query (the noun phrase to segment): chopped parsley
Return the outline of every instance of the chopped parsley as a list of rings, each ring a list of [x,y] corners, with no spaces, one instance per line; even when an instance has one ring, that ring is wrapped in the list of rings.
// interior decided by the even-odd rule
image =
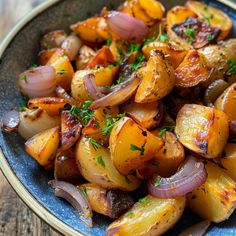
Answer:
[[[19,79],[25,81],[25,83],[28,83],[27,76],[25,75],[21,75]]]
[[[227,61],[228,69],[225,74],[228,76],[231,76],[236,73],[236,62],[232,60],[229,60]]]
[[[139,199],[139,201],[140,203],[145,204],[149,203],[150,201],[151,200],[146,197],[145,197],[141,199]]]
[[[141,44],[130,44],[129,47],[128,52],[131,53],[140,51],[141,47]]]
[[[157,37],[153,37],[151,38],[145,39],[143,43],[143,46],[145,46],[149,44],[157,39]]]
[[[37,68],[39,66],[37,64],[33,64],[29,67],[32,69]]]
[[[112,42],[112,36],[110,34],[109,37],[107,39],[106,44],[108,47],[111,46]]]
[[[208,6],[206,3],[203,8],[205,12],[206,11],[207,11],[209,7]]]
[[[141,68],[143,61],[144,63],[145,57],[144,55],[139,56],[141,57],[136,58],[135,62],[131,64],[130,63],[130,68],[134,71],[136,71]]]
[[[159,26],[159,34],[157,38],[157,40],[160,40],[162,42],[168,42],[169,40],[169,38],[167,34],[163,34],[161,24]]]
[[[160,186],[161,182],[161,178],[162,177],[158,176],[155,181],[154,185],[155,187]]]
[[[19,110],[20,112],[24,111],[27,107],[27,105],[29,98],[28,96],[24,96],[22,97],[23,99],[23,103],[19,105]]]
[[[209,42],[214,40],[216,38],[212,35],[208,35],[207,38],[208,43]]]
[[[134,216],[134,212],[132,211],[128,211],[125,215],[125,217],[129,217],[129,218]]]
[[[188,27],[184,32],[184,34],[188,37],[187,41],[190,45],[191,44],[195,41],[195,37],[197,33],[198,32],[194,29],[192,29]]]
[[[160,130],[158,134],[161,138],[164,138],[166,131],[172,132],[173,130],[174,132],[175,126],[163,126]]]
[[[97,157],[97,162],[102,166],[105,168],[105,161],[104,163],[103,159],[101,155]]]
[[[140,147],[139,147],[133,144],[130,145],[130,150],[135,151],[140,151],[142,157],[144,154],[145,150],[144,146],[145,148],[146,142]]]
[[[125,80],[125,78],[121,77],[119,77],[116,81],[117,84],[120,84],[124,82]]]
[[[79,189],[83,192],[85,196],[88,196],[86,187],[80,187]]]
[[[102,147],[102,144],[98,142],[92,138],[90,136],[89,141],[95,150],[96,150]]]
[[[60,70],[56,71],[56,74],[62,75],[66,73],[66,70]]]

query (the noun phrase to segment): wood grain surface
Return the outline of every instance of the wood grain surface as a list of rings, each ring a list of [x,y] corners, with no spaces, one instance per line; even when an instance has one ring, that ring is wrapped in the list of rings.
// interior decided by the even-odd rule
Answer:
[[[20,199],[11,187],[7,182],[0,171],[0,236],[57,236],[61,235],[54,231],[45,223],[36,216]],[[1,18],[0,25],[0,41],[9,30],[15,25],[18,20],[26,14],[34,7],[46,0],[0,0],[0,14]]]

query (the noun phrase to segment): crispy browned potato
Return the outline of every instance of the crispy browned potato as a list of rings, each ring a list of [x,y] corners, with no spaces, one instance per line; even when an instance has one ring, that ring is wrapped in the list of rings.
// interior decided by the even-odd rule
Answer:
[[[83,45],[80,49],[79,54],[76,59],[76,66],[77,70],[81,70],[86,69],[86,68],[88,65],[90,61],[96,54],[96,52],[91,48],[85,45]]]
[[[209,77],[210,73],[207,66],[206,61],[203,55],[197,51],[195,50],[190,50],[182,62],[175,70],[175,74],[176,80],[175,84],[176,86],[185,87],[191,87],[195,86],[204,81]]]
[[[83,136],[77,144],[76,149],[76,159],[80,172],[85,179],[92,183],[97,184],[102,187],[109,189],[119,189],[125,191],[133,191],[139,187],[140,183],[136,177],[132,175],[124,176],[120,174],[112,163],[109,149],[105,148],[100,145],[96,145],[91,139],[84,137]]]
[[[187,195],[187,203],[190,208],[191,209],[203,218],[217,223],[228,219],[235,209],[236,203],[236,193],[235,191],[236,187],[236,183],[225,173],[223,169],[209,161],[205,166],[208,174],[208,177],[205,183],[200,187]]]
[[[136,103],[131,100],[130,100],[122,106],[122,113],[126,113],[129,116],[140,125],[144,128],[148,129],[152,129],[157,127],[160,123],[162,119],[163,115],[163,105],[161,102],[157,102],[147,103],[145,105],[138,103]]]
[[[154,174],[159,173],[157,174],[163,177],[169,177],[175,173],[183,162],[185,158],[185,154],[183,146],[177,139],[175,135],[172,133],[167,131],[164,136],[165,145],[157,152],[151,160],[147,162],[144,168],[138,171],[139,175],[143,178],[147,178]],[[158,130],[155,130],[151,132],[156,135],[158,134]]]
[[[151,133],[137,124],[131,119],[127,117],[120,119],[114,127],[111,132],[109,141],[111,154],[111,158],[114,165],[121,174],[127,175],[136,169],[142,168],[144,164],[153,157],[153,156],[164,144],[162,140]]]
[[[47,112],[50,116],[56,116],[60,115],[60,112],[62,108],[66,105],[66,101],[64,99],[55,97],[45,97],[41,98],[37,98],[31,99],[28,101],[28,105],[27,105],[29,109],[35,109],[40,107],[41,108]]]
[[[175,132],[177,136],[179,141],[186,147],[191,150],[207,158],[214,158],[219,156],[222,152],[227,141],[229,132],[228,119],[227,115],[223,112],[212,108],[194,104],[185,104],[181,109],[178,114],[176,124]]]
[[[170,41],[167,43],[159,41],[154,41],[143,47],[142,50],[144,54],[147,58],[149,58],[152,50],[157,50],[162,51],[165,55],[170,61],[174,68],[177,68],[183,60],[185,56],[187,53],[187,49],[179,43],[173,41],[173,42]]]
[[[37,161],[40,165],[45,166],[51,163],[54,159],[56,155],[60,141],[59,127],[54,127],[56,128],[49,129],[41,132],[37,134],[28,140],[25,144],[25,151]]]
[[[70,91],[71,84],[71,80],[72,80],[74,74],[74,70],[72,65],[68,57],[67,57],[62,49],[57,49],[53,55],[52,55],[47,64],[47,65],[51,65],[55,69],[56,73],[56,80],[57,84],[63,88],[67,91]]]
[[[235,99],[236,97],[236,83],[234,83],[223,92],[215,102],[215,108],[220,110],[226,113],[229,118],[230,121],[235,121],[236,119]]]
[[[39,52],[39,61],[40,65],[44,65],[43,66],[47,64],[49,60],[52,56],[58,49],[57,48],[53,48],[51,49],[43,50]]]
[[[96,212],[110,217],[111,218],[117,218],[126,211],[130,209],[135,202],[134,201],[128,194],[118,190],[108,190],[101,187],[99,185],[88,183],[89,184],[84,184],[79,186],[79,187],[85,194],[91,206],[92,210]]]
[[[205,21],[212,26],[220,28],[221,31],[219,36],[217,40],[221,40],[227,37],[232,27],[232,22],[228,15],[223,12],[219,9],[208,5],[203,2],[195,1],[189,1],[186,3],[186,7],[192,11],[201,19]]]
[[[172,66],[161,51],[157,51],[153,50],[148,61],[146,66],[142,68],[138,71],[138,75],[142,80],[140,85],[135,96],[135,102],[140,103],[146,103],[153,102],[159,100],[164,97],[171,92],[174,86],[175,80],[174,71]]]
[[[80,136],[80,133],[82,126],[80,123],[80,122],[77,117],[73,116],[70,111],[62,111],[61,116],[61,150],[65,151],[66,150],[70,148],[76,143]]]
[[[79,181],[77,180],[81,180],[82,177],[77,166],[75,159],[75,152],[74,148],[70,148],[65,151],[61,151],[61,150],[57,153],[54,164],[54,178],[57,180],[61,180],[63,181],[75,183]]]
[[[161,199],[148,195],[135,204],[129,211],[117,220],[110,224],[106,231],[106,236],[132,236],[137,235],[154,236],[161,235],[171,228],[179,219],[184,211],[186,199],[183,197],[176,199]]]

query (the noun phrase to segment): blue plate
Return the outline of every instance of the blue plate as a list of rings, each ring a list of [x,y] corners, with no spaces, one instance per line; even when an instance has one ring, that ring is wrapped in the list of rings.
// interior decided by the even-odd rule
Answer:
[[[122,1],[114,0],[88,0],[84,1],[80,0],[67,0],[65,1],[53,0],[43,4],[31,13],[15,27],[0,47],[0,99],[1,103],[0,110],[0,115],[22,102],[17,86],[17,80],[19,73],[23,71],[35,62],[39,48],[38,42],[42,33],[52,30],[63,28],[67,30],[70,24],[86,18],[99,12],[103,6],[116,7]],[[64,234],[69,235],[79,235],[102,236],[111,220],[101,215],[94,215],[95,226],[92,228],[88,228],[80,221],[76,212],[70,205],[54,196],[52,189],[48,187],[48,181],[54,177],[45,171],[31,158],[24,152],[24,141],[16,134],[6,134],[0,133],[0,142],[2,153],[0,151],[0,165],[5,176],[16,191],[32,210],[53,227]],[[212,225],[207,234],[212,236],[229,235],[236,235],[236,217],[234,213],[226,222]],[[170,231],[165,235],[176,235],[189,226],[197,222],[201,219],[189,210],[187,209],[178,224]],[[234,23],[234,28],[231,36],[236,35],[236,11],[220,2],[207,0],[206,2],[221,9],[228,14]],[[185,1],[177,0],[162,1],[167,9],[177,5],[183,5]]]

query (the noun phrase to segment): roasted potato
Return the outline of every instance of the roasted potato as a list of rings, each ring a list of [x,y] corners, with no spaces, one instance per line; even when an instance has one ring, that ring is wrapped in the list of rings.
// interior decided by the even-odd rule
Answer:
[[[235,190],[236,188],[236,184],[221,168],[209,161],[205,166],[208,174],[208,177],[205,183],[200,187],[187,195],[187,203],[191,210],[192,210],[205,219],[217,223],[228,219],[234,210],[236,205],[236,194]]]
[[[163,147],[157,152],[156,153],[152,159],[145,164],[145,167],[139,170],[138,173],[141,178],[147,178],[156,173],[161,176],[164,177],[169,177],[174,174],[175,174],[179,167],[183,162],[185,158],[185,154],[184,149],[181,143],[177,140],[176,136],[172,133],[167,131],[164,136],[164,140],[165,142]],[[155,130],[151,132],[156,135],[158,134],[158,130]]]
[[[227,115],[223,112],[212,108],[194,104],[185,104],[181,109],[178,114],[176,124],[175,132],[179,141],[186,147],[191,150],[207,158],[214,158],[219,156],[222,152],[227,141],[228,137],[229,130],[228,123],[228,119]]]
[[[208,79],[210,72],[207,67],[205,58],[202,54],[195,50],[190,50],[187,54],[182,62],[175,70],[175,74],[176,80],[175,84],[176,86],[185,87],[191,87],[195,86],[204,81]]]
[[[162,147],[164,143],[160,138],[156,137],[151,133],[137,124],[131,119],[127,117],[123,117],[125,118],[120,119],[113,128],[111,132],[109,142],[111,154],[111,158],[114,165],[121,174],[127,175],[133,171],[142,167],[144,163],[151,159],[156,152]]]
[[[176,68],[177,68],[183,60],[187,53],[187,49],[183,47],[183,46],[176,42],[167,42],[169,43],[162,42],[157,40],[157,41],[152,42],[142,48],[142,50],[144,54],[147,58],[149,58],[152,50],[157,50],[162,51],[169,60],[175,69]]]
[[[156,235],[154,236],[160,235],[164,233],[171,228],[179,219],[184,211],[186,199],[183,197],[176,199],[161,199],[153,197],[150,194],[135,204],[127,213],[109,225],[106,231],[106,236],[117,236],[115,235],[123,236],[127,236],[142,235],[149,236]]]
[[[221,40],[227,37],[232,27],[232,22],[228,15],[227,15],[223,12],[220,10],[208,5],[207,4],[203,2],[193,1],[189,1],[186,3],[186,7],[192,11],[202,20],[206,21],[209,25],[220,28],[221,31],[219,36],[217,40]]]
[[[80,190],[81,188],[83,192],[85,192],[87,198],[91,206],[92,210],[96,212],[110,217],[111,218],[117,218],[122,214],[131,208],[132,206],[135,202],[134,201],[128,194],[118,190],[108,190],[101,187],[95,184],[87,183],[89,184],[84,184],[79,186]]]
[[[232,74],[231,76],[227,76],[227,72],[229,68],[228,65],[229,60],[236,61],[236,52],[235,54],[236,46],[236,39],[230,39],[218,45],[211,45],[203,48],[198,51],[202,54],[203,54],[206,60],[207,67],[209,68],[211,72],[209,78],[204,82],[204,86],[206,87],[214,81],[219,79],[226,78],[230,83],[234,83],[236,80],[236,74]]]
[[[40,41],[40,45],[42,49],[49,49],[56,48],[60,47],[65,39],[66,39],[67,35],[65,31],[63,30],[57,30],[48,33],[44,35]]]
[[[157,102],[147,103],[145,105],[138,103],[136,103],[130,100],[122,106],[122,113],[126,113],[129,116],[136,122],[144,128],[148,129],[152,129],[157,127],[160,123],[162,119],[163,115],[163,105],[161,102]]]
[[[98,147],[92,143],[91,139],[84,137],[83,136],[76,146],[76,159],[80,172],[83,176],[87,180],[92,183],[100,185],[102,187],[110,189],[120,189],[126,191],[132,191],[138,188],[140,184],[139,180],[134,176],[130,175],[125,177],[120,174],[116,169],[111,160],[110,154],[109,150],[103,147]]]
[[[49,49],[40,51],[39,56],[39,64],[43,66],[47,64],[49,60],[52,56],[58,49],[59,48],[51,48],[53,49]]]
[[[235,99],[236,97],[236,83],[234,83],[223,92],[215,102],[214,104],[216,109],[220,110],[226,113],[229,118],[230,121],[235,121],[236,119]]]
[[[172,66],[161,51],[157,51],[153,50],[147,63],[146,67],[139,69],[138,75],[142,80],[140,85],[135,96],[135,102],[140,103],[146,103],[153,102],[159,100],[164,97],[169,93],[170,93],[174,86],[175,82],[174,70]]]
[[[60,118],[61,117],[57,116],[52,117],[48,115],[46,111],[45,111],[40,108],[36,109],[32,109],[34,110],[29,109],[25,109],[19,113],[20,121],[19,127],[18,128],[18,132],[23,138],[27,140],[28,139],[40,132],[60,125]]]
[[[48,62],[47,65],[51,65],[55,69],[56,73],[56,80],[57,84],[63,88],[67,91],[69,91],[70,90],[71,82],[72,79],[74,74],[74,70],[72,65],[68,57],[67,57],[62,49],[58,49],[51,57]]]
[[[30,138],[25,144],[25,151],[39,163],[40,165],[45,166],[51,163],[54,159],[56,155],[59,146],[60,140],[59,127],[54,127],[54,128],[43,131]]]
[[[71,148],[64,151],[59,150],[56,156],[54,164],[54,177],[56,180],[60,180],[68,182],[77,183],[80,179],[81,181],[82,177],[77,166],[75,159],[75,149],[73,148]]]
[[[60,115],[61,110],[63,109],[66,104],[66,102],[64,99],[55,97],[42,97],[44,98],[39,98],[31,99],[28,101],[28,105],[27,105],[29,109],[32,109],[41,108],[47,112],[50,116],[56,116]]]
[[[80,49],[79,54],[76,59],[76,66],[77,70],[82,70],[86,69],[86,68],[88,65],[91,59],[95,57],[96,53],[93,49],[85,45],[83,45]]]

